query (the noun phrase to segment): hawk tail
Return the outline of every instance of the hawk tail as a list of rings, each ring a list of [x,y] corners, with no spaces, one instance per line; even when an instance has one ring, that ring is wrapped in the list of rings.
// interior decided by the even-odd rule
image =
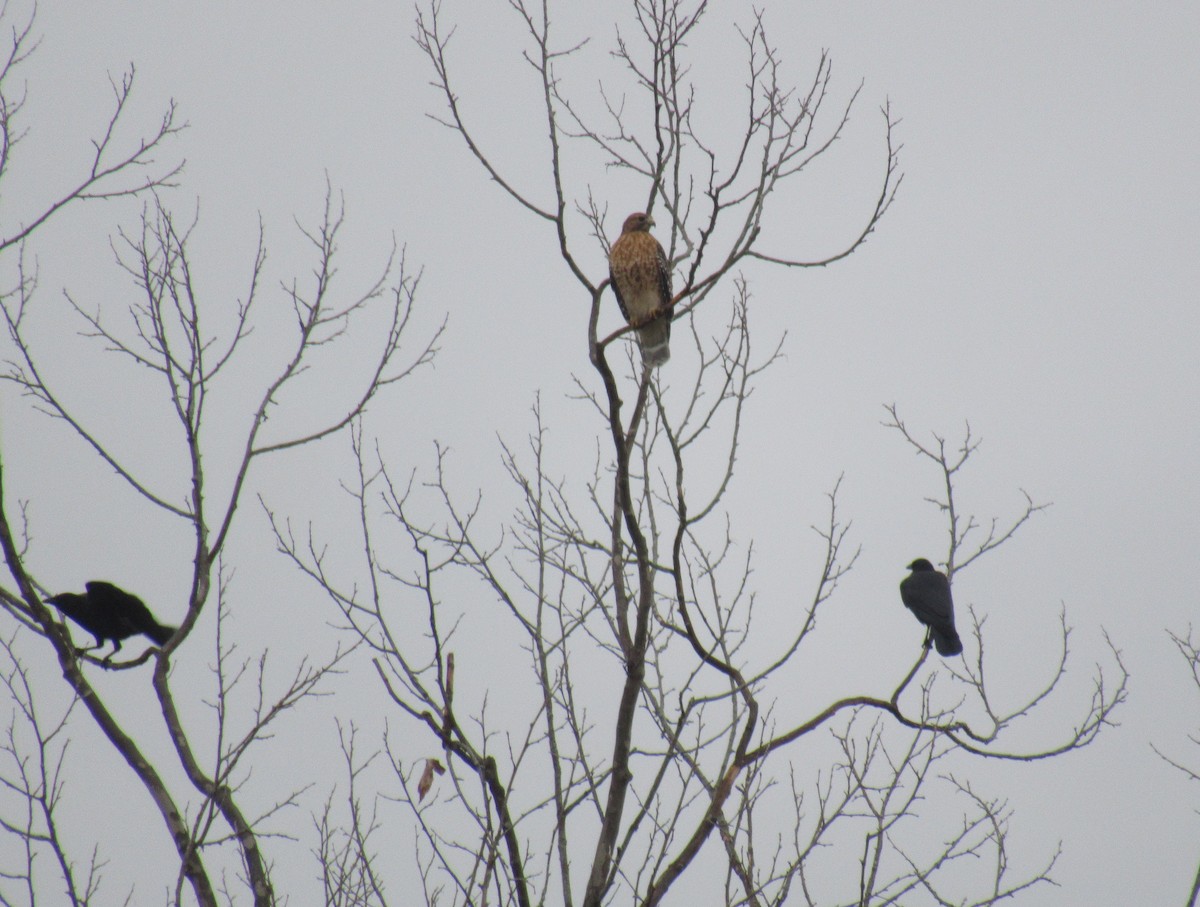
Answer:
[[[669,346],[670,326],[669,317],[661,317],[638,329],[638,338],[645,368],[656,368],[669,360],[670,356]]]

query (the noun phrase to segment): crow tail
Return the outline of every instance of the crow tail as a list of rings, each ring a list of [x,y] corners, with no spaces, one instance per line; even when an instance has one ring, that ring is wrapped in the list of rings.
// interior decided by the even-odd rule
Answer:
[[[950,630],[948,633],[934,630],[932,634],[935,646],[939,654],[943,656],[954,656],[962,653],[963,647],[960,638],[954,630]]]
[[[145,635],[152,639],[157,645],[161,646],[165,645],[172,636],[177,632],[178,628],[156,624],[153,627],[145,631]]]

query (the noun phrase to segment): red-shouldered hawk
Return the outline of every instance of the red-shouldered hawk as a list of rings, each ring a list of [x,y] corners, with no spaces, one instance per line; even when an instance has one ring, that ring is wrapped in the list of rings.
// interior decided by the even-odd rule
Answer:
[[[646,213],[634,213],[625,219],[621,235],[612,245],[609,259],[611,283],[622,313],[629,324],[635,327],[645,368],[657,367],[669,359],[669,342],[672,312],[672,276],[670,264],[661,245],[648,231],[656,222]]]

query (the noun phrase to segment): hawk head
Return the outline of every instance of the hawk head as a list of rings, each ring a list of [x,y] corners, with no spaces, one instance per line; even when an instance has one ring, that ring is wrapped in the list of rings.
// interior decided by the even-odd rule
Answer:
[[[635,232],[648,232],[651,227],[655,225],[655,222],[651,216],[645,213],[638,212],[631,214],[625,219],[622,230],[622,235]]]

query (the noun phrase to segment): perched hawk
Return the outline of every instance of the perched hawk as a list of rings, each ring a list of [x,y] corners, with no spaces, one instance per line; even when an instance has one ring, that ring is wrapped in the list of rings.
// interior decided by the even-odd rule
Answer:
[[[930,630],[924,645],[935,644],[938,652],[944,656],[959,655],[964,649],[955,628],[950,584],[946,576],[936,570],[927,559],[921,558],[913,561],[908,567],[912,572],[900,582],[900,590],[903,603]]]
[[[669,341],[672,311],[672,277],[670,264],[661,245],[648,231],[656,223],[648,214],[634,213],[625,219],[620,237],[613,243],[610,254],[610,274],[612,286],[622,313],[629,324],[635,327],[645,368],[657,367],[669,359]]]

